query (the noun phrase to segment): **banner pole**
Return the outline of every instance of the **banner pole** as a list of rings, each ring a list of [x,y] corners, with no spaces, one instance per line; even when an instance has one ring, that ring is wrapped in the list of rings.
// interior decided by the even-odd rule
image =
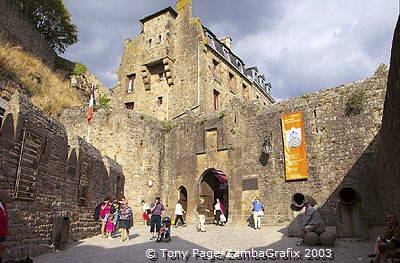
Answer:
[[[88,127],[88,131],[87,136],[88,143],[90,143],[90,134],[91,126],[89,123]]]

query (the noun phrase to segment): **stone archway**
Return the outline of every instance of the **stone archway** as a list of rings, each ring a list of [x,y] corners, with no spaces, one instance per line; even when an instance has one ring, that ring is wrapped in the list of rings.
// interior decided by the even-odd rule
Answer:
[[[224,213],[228,221],[229,211],[229,200],[228,181],[226,175],[222,171],[212,168],[205,170],[200,178],[199,183],[199,197],[205,200],[206,209],[210,210],[212,212],[206,212],[206,223],[213,223],[214,221],[213,207],[217,198],[220,200],[224,207]]]

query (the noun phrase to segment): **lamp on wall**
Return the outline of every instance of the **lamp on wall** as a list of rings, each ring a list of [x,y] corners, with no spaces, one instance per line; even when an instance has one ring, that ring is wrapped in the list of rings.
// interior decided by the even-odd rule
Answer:
[[[272,147],[271,143],[272,135],[272,131],[270,135],[265,137],[264,140],[262,147],[262,153],[267,154],[265,155],[270,155],[272,152]]]

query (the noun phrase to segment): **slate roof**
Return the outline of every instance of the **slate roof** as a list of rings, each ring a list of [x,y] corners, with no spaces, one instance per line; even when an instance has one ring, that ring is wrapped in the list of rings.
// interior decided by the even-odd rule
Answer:
[[[265,83],[265,76],[259,74],[258,68],[256,66],[248,68],[245,68],[244,62],[237,56],[223,43],[219,40],[213,32],[204,26],[203,27],[204,33],[212,37],[213,39],[214,45],[209,43],[210,48],[211,47],[225,59],[229,63],[245,76],[249,79],[257,84],[261,90],[265,92],[268,96],[272,98],[269,91],[270,83]],[[254,69],[257,73],[254,78],[252,72]],[[264,83],[261,83],[260,78],[264,79]],[[230,52],[227,54],[223,50]],[[240,65],[237,63],[240,62]]]
[[[169,12],[176,18],[178,15],[178,14],[172,7],[168,7],[166,8],[161,10],[157,12],[150,15],[146,16],[139,20],[143,25],[146,21],[153,19],[153,18],[158,16],[164,13]]]

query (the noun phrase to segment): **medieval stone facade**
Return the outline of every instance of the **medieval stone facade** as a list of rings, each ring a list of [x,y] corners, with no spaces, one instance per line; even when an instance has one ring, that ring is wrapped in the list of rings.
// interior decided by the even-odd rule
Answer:
[[[399,180],[398,171],[399,145],[396,133],[399,123],[398,73],[400,52],[399,26],[394,38],[389,82],[387,66],[381,65],[372,76],[366,79],[275,103],[269,94],[269,87],[256,72],[256,68],[245,69],[242,61],[231,53],[229,38],[219,40],[191,14],[191,1],[180,0],[176,9],[168,8],[142,19],[143,31],[137,39],[126,42],[119,75],[120,84],[113,93],[112,108],[96,110],[90,129],[86,120],[86,107],[67,108],[59,115],[57,121],[45,115],[29,103],[25,97],[15,94],[5,112],[0,134],[0,191],[5,192],[10,211],[10,248],[35,254],[47,251],[54,221],[58,216],[67,217],[71,220],[71,236],[77,239],[93,235],[99,230],[99,225],[90,218],[95,205],[107,195],[114,197],[126,196],[134,210],[136,221],[141,221],[140,200],[151,202],[160,195],[166,207],[166,215],[173,216],[176,202],[182,199],[188,223],[196,219],[196,207],[202,197],[211,210],[214,198],[220,198],[225,207],[229,224],[247,225],[251,219],[251,200],[257,195],[266,206],[265,225],[292,226],[299,215],[290,209],[291,196],[297,192],[314,196],[326,225],[336,227],[339,236],[364,236],[369,228],[384,224],[384,213],[398,211],[400,200],[397,187]],[[286,181],[281,115],[299,111],[303,113],[309,178],[301,181]],[[357,197],[355,205],[343,207],[339,195],[345,187],[352,189]],[[215,172],[226,174],[228,182],[222,187],[215,182]],[[358,112],[349,114],[348,107],[355,97],[360,98]],[[268,155],[261,150],[267,137],[271,143],[272,150]],[[214,90],[219,92],[216,108]],[[230,86],[231,74],[235,84]],[[206,219],[212,221],[210,213]],[[384,190],[377,192],[377,186]]]
[[[69,137],[64,126],[57,121],[47,116],[29,102],[27,98],[16,93],[12,98],[3,120],[0,135],[0,190],[4,195],[9,211],[9,227],[10,231],[8,239],[9,251],[5,258],[22,258],[28,254],[35,255],[49,251],[54,227],[55,219],[61,217],[68,219],[70,223],[70,239],[80,239],[95,235],[99,230],[99,224],[93,220],[93,210],[97,203],[106,196],[114,197],[123,195],[124,189],[124,179],[121,168],[115,160],[103,155],[91,145],[79,137]]]
[[[240,98],[247,101],[258,100],[264,105],[269,105],[275,102],[270,94],[271,85],[267,82],[264,76],[259,73],[257,67],[246,68],[242,60],[231,51],[231,38],[219,39],[196,18],[192,18],[192,1],[177,1],[176,11],[170,7],[141,19],[142,31],[135,40],[125,40],[125,48],[118,74],[119,84],[115,89],[116,96],[121,99],[120,106],[132,110],[147,114],[161,120],[169,120],[179,117],[188,110],[199,112],[213,112],[225,108],[233,98]]]

